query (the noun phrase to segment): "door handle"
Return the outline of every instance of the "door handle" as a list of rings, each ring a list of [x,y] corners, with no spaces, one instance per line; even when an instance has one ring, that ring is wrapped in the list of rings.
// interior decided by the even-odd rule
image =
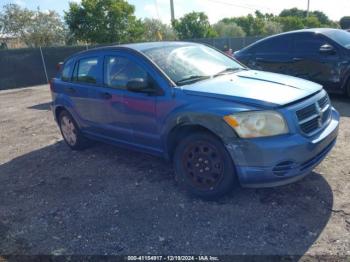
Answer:
[[[110,93],[106,92],[102,93],[101,96],[105,99],[111,99],[112,97],[112,95]]]
[[[265,61],[265,59],[260,57],[257,57],[256,60],[257,61],[261,62],[264,61]]]
[[[304,58],[296,57],[295,58],[294,56],[293,61],[297,61],[295,62],[300,61],[304,60]]]
[[[72,94],[76,93],[76,90],[74,88],[70,87],[68,88],[66,88],[66,92]]]

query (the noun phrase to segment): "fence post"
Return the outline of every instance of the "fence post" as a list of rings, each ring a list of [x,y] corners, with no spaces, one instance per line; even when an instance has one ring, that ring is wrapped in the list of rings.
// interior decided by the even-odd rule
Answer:
[[[47,82],[48,83],[49,83],[48,74],[47,75],[47,70],[43,54],[41,46],[39,46],[39,48],[41,55],[42,62],[44,70],[45,75]]]

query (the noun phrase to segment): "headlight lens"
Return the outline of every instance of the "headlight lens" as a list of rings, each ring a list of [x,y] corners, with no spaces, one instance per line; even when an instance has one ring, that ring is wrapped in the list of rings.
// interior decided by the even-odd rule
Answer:
[[[224,119],[237,133],[240,137],[244,138],[248,138],[265,137],[279,135],[288,133],[288,127],[282,115],[277,112],[273,111],[252,111],[248,112],[243,112],[230,115],[224,117]]]

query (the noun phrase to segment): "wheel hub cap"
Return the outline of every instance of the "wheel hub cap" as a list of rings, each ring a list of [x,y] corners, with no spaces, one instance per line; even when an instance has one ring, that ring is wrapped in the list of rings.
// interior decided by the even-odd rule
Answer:
[[[187,176],[194,185],[203,189],[209,189],[213,187],[222,179],[223,175],[223,160],[218,151],[215,147],[208,143],[209,142],[196,142],[192,143],[186,148],[183,160],[183,165]]]
[[[76,142],[77,138],[76,131],[74,124],[71,119],[70,120],[67,116],[63,116],[61,122],[62,120],[61,127],[62,133],[65,139],[69,145],[74,146]]]

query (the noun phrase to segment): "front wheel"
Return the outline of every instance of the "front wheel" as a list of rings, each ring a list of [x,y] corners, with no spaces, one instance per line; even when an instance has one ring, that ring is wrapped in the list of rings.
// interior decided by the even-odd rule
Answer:
[[[234,165],[230,155],[221,141],[212,134],[202,132],[190,135],[186,137],[180,142],[175,151],[174,158],[174,164],[177,180],[186,187],[189,192],[197,196],[209,199],[217,198],[226,194],[230,191],[237,182]]]

